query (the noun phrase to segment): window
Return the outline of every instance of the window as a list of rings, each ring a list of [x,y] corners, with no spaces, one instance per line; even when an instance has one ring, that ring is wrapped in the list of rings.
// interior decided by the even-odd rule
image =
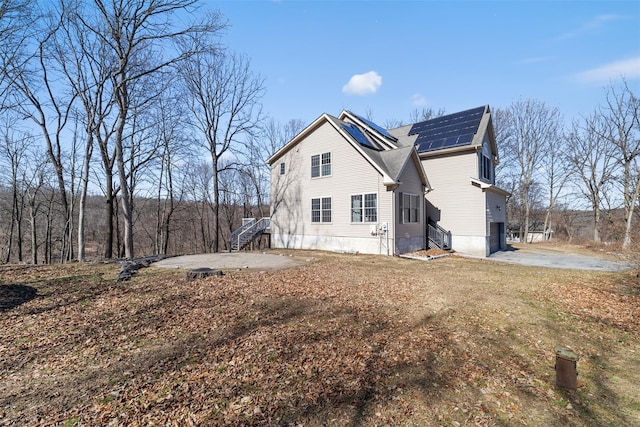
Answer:
[[[326,197],[322,198],[313,198],[311,201],[311,221],[314,223],[327,223],[331,222],[331,197]]]
[[[320,155],[315,155],[311,156],[311,177],[314,178],[322,176],[330,176],[332,172],[331,169],[331,153],[327,152]]]
[[[284,175],[286,170],[286,167],[284,162],[281,162],[280,165],[280,175]]]
[[[402,223],[416,223],[420,222],[420,196],[408,193],[401,193],[400,198],[400,205],[401,217]]]
[[[490,158],[483,154],[480,154],[480,179],[494,183],[493,174],[493,164]]]
[[[358,195],[351,195],[351,222],[377,222],[377,194],[373,193],[368,194]]]

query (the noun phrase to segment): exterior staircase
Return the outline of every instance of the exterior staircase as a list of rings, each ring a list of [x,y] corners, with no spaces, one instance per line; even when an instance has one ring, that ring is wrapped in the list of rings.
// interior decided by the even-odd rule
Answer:
[[[429,248],[438,248],[444,250],[451,250],[451,232],[446,230],[433,221],[429,221],[428,226],[428,244]]]
[[[230,250],[233,252],[240,251],[255,239],[268,231],[270,226],[270,217],[264,217],[258,220],[254,218],[244,218],[242,226],[233,231],[230,236]]]

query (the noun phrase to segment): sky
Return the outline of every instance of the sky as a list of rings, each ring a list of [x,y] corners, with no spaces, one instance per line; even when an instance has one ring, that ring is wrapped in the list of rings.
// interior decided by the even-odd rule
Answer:
[[[636,95],[640,94],[640,1],[326,1],[286,0],[272,1],[227,0],[206,4],[219,10],[228,22],[222,41],[228,48],[249,57],[253,71],[265,79],[264,112],[282,123],[295,118],[309,124],[325,112],[337,116],[344,108],[369,117],[381,125],[392,119],[408,123],[412,109],[432,108],[452,113],[488,104],[493,108],[505,108],[520,98],[536,99],[560,110],[568,121],[588,114],[604,101],[606,86],[624,77]]]

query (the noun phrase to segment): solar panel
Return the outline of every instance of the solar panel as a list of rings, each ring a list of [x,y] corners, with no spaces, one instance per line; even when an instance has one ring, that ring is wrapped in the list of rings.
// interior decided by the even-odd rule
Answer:
[[[343,128],[359,143],[364,146],[375,150],[379,150],[379,148],[373,145],[356,125],[349,123],[342,123]]]
[[[431,151],[439,149],[468,145],[472,142],[474,134],[477,132],[479,125],[484,113],[485,107],[476,108],[414,124],[410,130],[409,135],[418,135],[415,142],[419,152]]]
[[[385,129],[374,123],[358,115],[352,113],[353,115],[357,117],[362,121],[385,137],[387,137],[391,138],[391,135]]]

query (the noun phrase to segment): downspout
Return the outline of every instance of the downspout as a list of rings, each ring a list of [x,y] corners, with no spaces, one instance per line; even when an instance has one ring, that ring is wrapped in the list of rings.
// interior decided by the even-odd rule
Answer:
[[[393,251],[393,255],[397,256],[395,243],[396,239],[396,212],[397,206],[396,204],[397,200],[396,196],[398,196],[396,190],[400,187],[397,184],[392,190],[392,198],[391,221],[391,226],[388,227],[387,234],[387,255],[389,255],[389,233],[392,228],[393,232],[393,245],[394,243]]]

